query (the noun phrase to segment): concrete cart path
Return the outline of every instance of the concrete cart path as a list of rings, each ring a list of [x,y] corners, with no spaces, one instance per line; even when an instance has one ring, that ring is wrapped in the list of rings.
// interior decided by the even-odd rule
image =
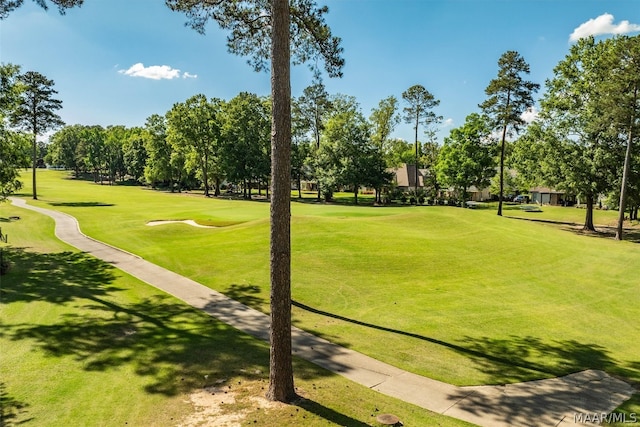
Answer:
[[[407,372],[362,354],[334,344],[294,327],[292,333],[294,354],[362,385],[432,411],[487,427],[540,426],[562,426],[579,425],[579,414],[592,417],[610,412],[630,397],[635,392],[631,386],[600,371],[588,370],[558,378],[501,386],[458,387]],[[41,213],[55,219],[55,235],[63,241],[110,264],[238,329],[262,340],[269,340],[269,317],[194,281],[145,260],[140,257],[83,235],[75,218],[62,212],[27,205],[25,199],[11,198],[14,205]]]

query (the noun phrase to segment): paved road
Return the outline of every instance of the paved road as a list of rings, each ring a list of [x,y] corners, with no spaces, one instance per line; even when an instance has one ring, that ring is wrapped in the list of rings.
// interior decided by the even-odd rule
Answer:
[[[588,370],[558,378],[501,386],[458,387],[407,372],[357,352],[337,345],[294,327],[292,334],[294,354],[362,385],[429,410],[486,427],[541,426],[577,426],[576,414],[607,414],[632,396],[634,391],[631,386],[600,371]],[[269,340],[269,317],[201,284],[147,261],[138,256],[88,237],[81,232],[75,217],[60,212],[28,205],[24,199],[11,198],[14,205],[41,213],[55,219],[55,235],[63,241],[106,262],[242,331],[262,340]]]

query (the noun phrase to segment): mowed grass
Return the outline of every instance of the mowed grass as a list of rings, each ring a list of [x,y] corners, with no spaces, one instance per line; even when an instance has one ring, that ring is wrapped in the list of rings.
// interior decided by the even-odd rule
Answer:
[[[78,252],[53,237],[53,221],[47,217],[3,203],[0,207],[0,226],[9,236],[9,245],[2,244],[5,257],[11,261],[10,273],[0,277],[0,426],[143,426],[222,425],[224,420],[234,420],[243,425],[282,426],[354,426],[375,425],[375,416],[382,411],[397,414],[407,425],[462,426],[468,424],[438,415],[372,391],[303,361],[295,359],[296,384],[303,399],[292,405],[268,405],[263,399],[268,379],[268,345],[227,326],[96,259]]]
[[[292,203],[294,322],[299,326],[341,344],[417,373],[459,385],[514,382],[556,376],[589,368],[601,369],[632,381],[640,382],[640,300],[640,283],[637,278],[640,248],[637,244],[581,235],[568,225],[538,221],[549,211],[518,214],[533,221],[496,217],[495,211],[436,207],[366,207],[304,203]],[[198,196],[162,193],[137,187],[109,186],[67,179],[64,172],[39,171],[39,201],[35,204],[64,211],[79,218],[83,232],[130,251],[187,276],[264,311],[268,312],[268,203],[210,199]],[[145,222],[158,219],[186,219],[234,224],[205,230],[182,224],[148,227]],[[609,221],[608,213],[597,211],[595,222]]]

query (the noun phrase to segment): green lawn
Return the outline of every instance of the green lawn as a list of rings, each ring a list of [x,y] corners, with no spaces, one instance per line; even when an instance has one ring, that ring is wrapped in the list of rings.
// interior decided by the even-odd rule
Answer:
[[[587,368],[599,369],[640,383],[639,345],[640,289],[636,271],[640,260],[640,245],[582,234],[570,224],[584,222],[584,210],[575,208],[543,208],[543,213],[505,209],[506,218],[498,218],[492,209],[464,209],[444,207],[367,207],[317,203],[292,203],[293,277],[294,320],[297,325],[339,343],[414,372],[459,385],[515,382],[564,374]],[[79,218],[84,233],[126,249],[264,311],[268,311],[268,203],[210,199],[192,194],[169,194],[136,187],[98,185],[66,178],[63,172],[39,171],[39,205],[67,212]],[[193,219],[204,224],[220,224],[220,228],[204,229],[178,224],[150,227],[145,223],[157,219]],[[616,213],[595,211],[595,223],[609,225]]]
[[[0,203],[0,226],[9,236],[9,245],[1,245],[11,262],[9,275],[0,276],[0,426],[168,426],[195,422],[204,411],[190,402],[190,397],[212,398],[202,387],[217,387],[220,398],[219,415],[240,416],[241,425],[326,426],[361,426],[374,424],[374,416],[382,411],[398,414],[407,425],[462,426],[468,424],[444,417],[371,391],[301,360],[295,360],[296,384],[303,399],[295,405],[278,405],[272,408],[254,399],[264,395],[268,376],[268,345],[233,329],[94,258],[81,254],[53,238],[53,221],[47,217]]]

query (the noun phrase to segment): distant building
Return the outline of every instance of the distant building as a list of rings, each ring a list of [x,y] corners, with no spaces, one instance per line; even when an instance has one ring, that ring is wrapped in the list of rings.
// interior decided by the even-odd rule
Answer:
[[[560,191],[545,187],[536,187],[530,190],[531,202],[537,204],[542,205],[563,206],[561,205],[571,204],[571,205],[575,203],[575,199],[572,197],[566,195],[564,191]]]
[[[468,200],[478,202],[486,201],[491,200],[493,196],[490,191],[489,187],[484,188],[479,190],[476,186],[472,186],[467,189]]]
[[[404,164],[398,168],[392,169],[394,176],[394,183],[400,191],[409,191],[416,188],[416,165],[410,164]],[[428,174],[428,169],[418,169],[418,188],[424,188],[424,177]]]

